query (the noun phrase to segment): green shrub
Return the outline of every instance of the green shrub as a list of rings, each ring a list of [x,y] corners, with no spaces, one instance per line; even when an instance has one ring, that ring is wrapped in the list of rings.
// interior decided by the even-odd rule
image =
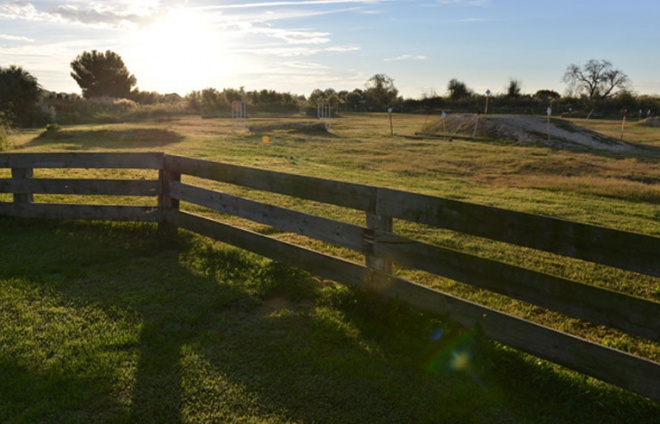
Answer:
[[[100,123],[104,124],[126,122],[132,122],[153,119],[168,119],[190,113],[187,103],[182,101],[152,104],[140,104],[128,99],[99,98],[85,99],[78,97],[69,96],[50,99],[57,113],[57,119],[59,123],[67,125]]]
[[[192,113],[185,101],[179,101],[181,102],[160,103],[154,104],[140,105],[129,112],[125,114],[125,120],[133,122],[148,120],[159,120],[157,121],[169,120],[181,116]]]
[[[56,132],[60,130],[61,128],[61,126],[57,123],[49,123],[51,124],[47,124],[45,128],[46,132]]]

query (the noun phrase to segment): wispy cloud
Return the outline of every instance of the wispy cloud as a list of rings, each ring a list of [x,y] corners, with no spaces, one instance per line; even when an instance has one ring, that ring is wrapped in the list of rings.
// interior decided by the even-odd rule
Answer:
[[[271,8],[275,7],[298,6],[328,5],[343,4],[376,4],[384,2],[384,0],[306,0],[302,1],[278,1],[264,2],[242,3],[208,6],[209,9],[234,9],[257,8]]]
[[[59,2],[55,4],[49,4],[55,2],[39,2],[31,3],[23,1],[12,1],[0,3],[0,18],[16,20],[68,23],[76,23],[94,26],[116,27],[126,23],[138,23],[160,12],[156,2],[151,1],[151,6],[147,8],[144,2],[132,2],[118,1],[102,3],[98,2],[85,2],[77,1]]]
[[[309,62],[289,62],[285,65],[291,68],[304,70],[308,70],[312,71],[315,70],[326,69],[327,67],[317,63]]]
[[[443,6],[454,5],[477,6],[482,6],[490,4],[492,0],[425,0],[419,5],[426,7]]]
[[[251,32],[254,34],[258,34],[265,35],[272,38],[276,38],[284,41],[288,44],[324,44],[330,42],[330,33],[323,32],[296,30],[292,30],[277,28],[253,28]]]
[[[389,62],[396,61],[408,61],[427,60],[427,56],[419,55],[404,54],[393,58],[388,58],[383,61]]]
[[[6,34],[0,34],[0,40],[12,41],[27,42],[32,42],[35,40],[25,37],[21,36],[17,36]]]
[[[319,49],[301,47],[283,48],[278,48],[274,47],[270,48],[257,49],[251,50],[250,53],[258,55],[269,55],[281,57],[302,57],[311,56],[318,53]]]
[[[10,2],[5,2],[0,4],[0,18],[15,19],[33,21],[48,20],[49,14],[40,12],[33,4],[21,1],[12,1]]]
[[[329,52],[340,52],[338,53],[357,51],[361,50],[361,48],[357,46],[332,46],[334,47],[329,47],[324,49],[324,51]]]
[[[128,13],[97,5],[92,4],[91,7],[81,7],[73,5],[64,5],[56,8],[50,12],[52,15],[60,17],[63,20],[69,22],[75,22],[90,25],[99,25],[118,26],[124,23],[132,22],[135,23],[140,21],[144,18],[134,14]]]
[[[306,57],[315,55],[324,52],[344,53],[349,52],[358,51],[362,48],[355,46],[336,46],[324,48],[312,47],[295,47],[270,47],[250,50],[248,53],[258,55],[271,55],[285,58],[298,57]]]

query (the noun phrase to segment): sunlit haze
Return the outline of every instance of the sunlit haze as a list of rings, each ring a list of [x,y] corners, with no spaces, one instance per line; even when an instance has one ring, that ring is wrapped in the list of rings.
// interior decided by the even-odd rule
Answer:
[[[114,51],[122,57],[129,71],[136,76],[139,90],[183,94],[208,87],[223,88],[269,89],[306,95],[316,88],[344,90],[361,89],[369,78],[378,72],[392,77],[402,96],[416,98],[426,95],[445,94],[448,81],[456,77],[477,92],[504,92],[510,78],[519,79],[526,94],[542,89],[565,90],[561,78],[569,63],[582,64],[590,59],[606,59],[629,76],[638,94],[660,94],[660,56],[654,52],[660,37],[656,20],[660,13],[660,2],[653,0],[558,0],[554,1],[490,0],[372,0],[236,1],[180,0],[104,1],[58,0],[28,1],[0,0],[0,66],[19,65],[36,77],[44,89],[61,92],[81,92],[70,75],[70,62],[85,50]]]
[[[136,75],[144,86],[159,91],[185,93],[195,89],[213,86],[233,77],[243,66],[231,47],[230,35],[216,28],[213,21],[203,11],[183,8],[175,8],[156,18],[151,23],[129,30],[124,42],[127,46],[122,49],[124,59],[131,72]]]

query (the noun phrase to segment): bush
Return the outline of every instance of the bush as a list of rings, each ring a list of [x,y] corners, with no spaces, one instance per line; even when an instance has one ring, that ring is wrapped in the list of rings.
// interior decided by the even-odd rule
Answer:
[[[62,124],[67,125],[99,123],[109,123],[132,122],[152,119],[163,120],[192,113],[186,102],[182,100],[176,101],[159,102],[152,104],[141,104],[129,99],[97,98],[85,99],[75,95],[56,95],[49,98],[49,103],[57,113],[57,121]]]
[[[88,99],[83,99],[77,96],[68,96],[51,99],[51,105],[57,112],[58,121],[64,124],[106,123],[120,122],[124,120],[124,115],[137,108],[137,104],[131,100],[103,97]]]
[[[43,92],[36,78],[28,72],[17,66],[11,66],[7,68],[0,67],[0,113],[5,121],[13,125],[25,127],[38,126],[53,122],[55,118],[55,110],[43,100]]]
[[[61,128],[61,126],[57,123],[50,123],[52,124],[47,124],[45,128],[47,133],[51,133],[59,131]]]

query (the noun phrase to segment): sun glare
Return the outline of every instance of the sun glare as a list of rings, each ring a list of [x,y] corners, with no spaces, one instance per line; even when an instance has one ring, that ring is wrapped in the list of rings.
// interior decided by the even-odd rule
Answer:
[[[223,85],[223,79],[234,72],[237,60],[232,56],[227,39],[202,13],[186,9],[173,10],[150,26],[136,31],[130,36],[130,49],[134,63],[128,68],[138,77],[138,85],[141,89],[163,92],[177,92],[184,94],[192,90]]]

